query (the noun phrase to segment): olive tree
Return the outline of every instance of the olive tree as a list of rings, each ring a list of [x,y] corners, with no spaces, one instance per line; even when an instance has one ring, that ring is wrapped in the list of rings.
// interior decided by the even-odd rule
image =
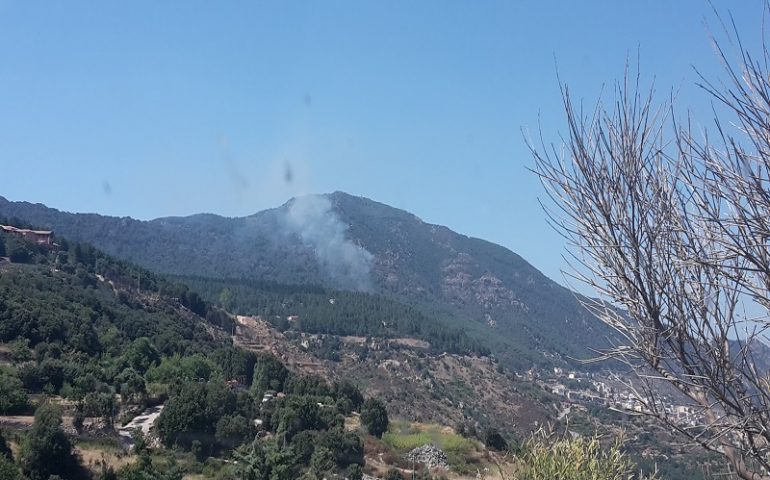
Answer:
[[[700,77],[703,90],[715,100],[715,120],[711,133],[698,132],[688,115],[679,121],[672,101],[657,102],[655,91],[641,86],[640,76],[627,73],[615,87],[611,103],[600,101],[587,112],[574,103],[568,87],[562,83],[561,90],[568,132],[556,143],[530,141],[536,170],[551,200],[543,203],[550,221],[568,241],[570,276],[594,288],[598,298],[582,300],[593,313],[616,331],[612,346],[599,356],[621,361],[636,373],[629,382],[644,410],[695,443],[723,455],[736,474],[745,479],[770,479],[770,375],[766,343],[770,317],[770,173],[770,54],[763,44],[757,56],[744,47],[736,30],[726,30],[726,41],[715,42],[717,55],[725,67],[728,81],[723,83]],[[671,386],[694,413],[695,423],[678,419],[661,396],[661,383]]]
[[[387,431],[389,424],[389,418],[384,404],[376,398],[368,398],[363,404],[360,415],[361,422],[367,429],[370,434],[379,438]]]

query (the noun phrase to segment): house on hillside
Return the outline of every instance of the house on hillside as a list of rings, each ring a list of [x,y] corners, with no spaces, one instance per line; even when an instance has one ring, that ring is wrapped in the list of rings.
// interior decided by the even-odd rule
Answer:
[[[28,241],[43,245],[51,246],[53,243],[53,231],[22,229],[12,226],[0,225],[0,229],[6,233],[19,236]]]

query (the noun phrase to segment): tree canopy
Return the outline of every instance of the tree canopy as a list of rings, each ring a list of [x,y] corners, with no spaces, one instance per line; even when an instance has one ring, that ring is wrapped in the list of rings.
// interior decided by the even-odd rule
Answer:
[[[388,415],[384,405],[382,402],[374,398],[370,398],[365,401],[361,410],[361,421],[367,429],[369,433],[377,437],[381,437],[388,429],[389,421]]]

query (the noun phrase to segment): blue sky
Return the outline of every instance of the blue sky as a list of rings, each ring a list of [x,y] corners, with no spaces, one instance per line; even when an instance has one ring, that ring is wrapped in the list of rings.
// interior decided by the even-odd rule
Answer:
[[[526,168],[533,165],[521,129],[536,130],[539,120],[546,138],[556,140],[564,127],[555,66],[577,96],[593,102],[603,86],[621,76],[626,58],[640,52],[642,72],[664,95],[675,89],[680,110],[689,107],[708,124],[709,98],[695,86],[694,65],[711,78],[724,78],[712,49],[706,25],[720,29],[706,0],[648,1],[472,1],[90,2],[0,2],[0,194],[8,199],[40,202],[64,210],[146,218],[207,212],[237,217],[282,204],[293,195],[339,190],[361,195],[413,212],[426,221],[499,243],[517,252],[559,282],[563,242],[546,224],[536,198],[543,195],[538,181]],[[732,13],[747,43],[755,45],[761,34],[762,0],[714,1],[717,10]]]

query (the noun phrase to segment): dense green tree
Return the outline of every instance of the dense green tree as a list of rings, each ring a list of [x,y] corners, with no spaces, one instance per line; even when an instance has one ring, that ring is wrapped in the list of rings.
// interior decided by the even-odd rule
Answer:
[[[297,462],[293,447],[284,445],[280,442],[272,441],[263,444],[259,439],[255,439],[249,446],[243,446],[232,453],[236,461],[235,478],[239,478],[251,480],[293,480],[297,478],[301,467]]]
[[[45,391],[49,393],[58,393],[64,382],[64,364],[59,360],[47,358],[38,364],[30,363],[22,365],[19,369],[19,376],[26,389],[32,392],[36,392]]]
[[[86,417],[84,408],[82,402],[75,405],[75,410],[73,414],[73,426],[79,434],[83,431],[84,422]]]
[[[291,396],[286,398],[274,412],[272,417],[272,424],[276,426],[276,434],[281,438],[288,442],[298,433],[304,430],[318,430],[328,428],[328,425],[324,421],[321,413],[321,409],[312,397],[302,396]]]
[[[206,450],[209,450],[204,448],[202,442],[198,439],[194,439],[191,443],[190,447],[190,451],[198,462],[203,462],[207,457]]]
[[[216,440],[222,445],[228,448],[234,448],[243,443],[249,439],[253,439],[255,432],[251,422],[246,418],[240,415],[224,415],[217,421],[215,435]]]
[[[28,403],[27,394],[21,380],[15,376],[0,372],[0,413],[5,414],[12,414],[19,413],[26,409]]]
[[[13,458],[12,451],[1,431],[0,432],[0,456],[4,456],[9,458]]]
[[[123,357],[130,368],[143,375],[151,366],[160,362],[160,356],[157,349],[147,337],[141,337],[133,341],[126,350]]]
[[[364,451],[362,442],[359,436],[352,432],[346,432],[342,426],[338,426],[327,431],[320,435],[318,445],[326,448],[330,450],[334,456],[337,464],[340,468],[344,468],[352,464],[364,465]]]
[[[6,456],[0,456],[0,479],[5,480],[22,480],[22,475],[20,470],[18,466],[14,464],[11,458]]]
[[[119,394],[120,394],[123,402],[131,402],[142,403],[146,395],[146,385],[144,379],[139,373],[132,369],[128,368],[122,371],[115,379],[115,383]]]
[[[5,234],[1,233],[0,234],[0,257],[2,257],[6,256],[6,247]]]
[[[245,384],[250,384],[253,378],[254,368],[258,358],[256,353],[233,347],[218,349],[211,357],[212,361],[220,368],[226,380],[238,380]]]
[[[334,395],[338,402],[338,405],[343,405],[340,409],[343,414],[348,414],[352,411],[357,411],[362,405],[364,401],[364,397],[358,387],[348,380],[334,383]]]
[[[15,363],[19,363],[26,362],[32,359],[32,353],[29,347],[29,341],[23,337],[12,342],[10,346],[11,350],[11,355],[12,359]]]
[[[31,480],[48,480],[51,475],[58,475],[66,479],[83,479],[88,477],[75,454],[71,443],[61,428],[62,421],[60,411],[56,406],[49,404],[43,404],[36,412],[32,428],[22,442],[19,457],[19,462],[24,473]]]
[[[387,431],[389,423],[388,415],[384,405],[378,399],[372,398],[368,398],[364,403],[361,409],[361,421],[369,433],[377,437],[381,437],[383,433]]]
[[[268,480],[269,473],[269,469],[266,462],[266,454],[262,445],[258,439],[255,439],[250,445],[242,447],[233,454],[237,462],[236,466],[237,478],[248,480]]]
[[[208,381],[220,370],[215,362],[199,354],[184,356],[177,354],[170,357],[166,357],[162,359],[159,365],[151,367],[147,372],[146,377],[149,382],[156,382],[169,383],[181,380],[186,381]]]
[[[214,445],[212,441],[215,437],[218,423],[224,416],[233,414],[236,407],[235,395],[229,390],[222,380],[213,380],[207,383],[191,382],[185,382],[174,389],[162,412],[157,421],[156,426],[160,439],[164,444],[170,446],[176,444],[190,449],[193,441],[200,440],[208,449]]]
[[[171,395],[156,422],[156,427],[161,441],[166,445],[170,446],[176,443],[189,448],[191,442],[200,436],[213,433],[210,422],[206,415],[206,385],[195,382],[187,382]]]
[[[315,450],[310,459],[310,470],[319,478],[324,478],[324,476],[335,469],[336,463],[334,456],[328,448],[324,447],[317,447]]]
[[[266,464],[269,470],[269,480],[296,480],[298,467],[295,461],[296,457],[293,450],[290,446],[285,447],[272,443],[266,451]]]
[[[283,389],[285,393],[297,395],[307,395],[319,397],[331,396],[334,392],[325,379],[317,375],[290,375],[286,381]]]
[[[259,394],[263,393],[268,390],[282,391],[287,378],[288,378],[289,372],[283,364],[276,357],[271,354],[261,354],[258,357],[254,366],[252,389]]]
[[[492,450],[503,451],[507,450],[508,446],[507,442],[496,428],[488,428],[485,433],[484,441],[486,446]]]
[[[210,420],[214,426],[218,420],[225,415],[233,413],[236,407],[236,399],[235,395],[229,387],[220,379],[216,379],[206,383],[206,417]]]
[[[94,392],[86,395],[83,402],[83,409],[86,417],[101,417],[107,425],[112,426],[114,417],[117,412],[117,407],[114,395],[111,393],[100,393]]]
[[[135,429],[131,432],[131,436],[133,441],[133,453],[140,457],[141,457],[148,453],[148,446],[147,439],[144,433],[141,429]]]
[[[318,441],[319,432],[311,430],[304,430],[294,436],[291,441],[292,446],[297,458],[298,463],[308,464]]]
[[[19,239],[16,235],[6,235],[6,254],[12,263],[24,263],[28,262],[32,259],[33,255],[32,247],[29,243]]]

